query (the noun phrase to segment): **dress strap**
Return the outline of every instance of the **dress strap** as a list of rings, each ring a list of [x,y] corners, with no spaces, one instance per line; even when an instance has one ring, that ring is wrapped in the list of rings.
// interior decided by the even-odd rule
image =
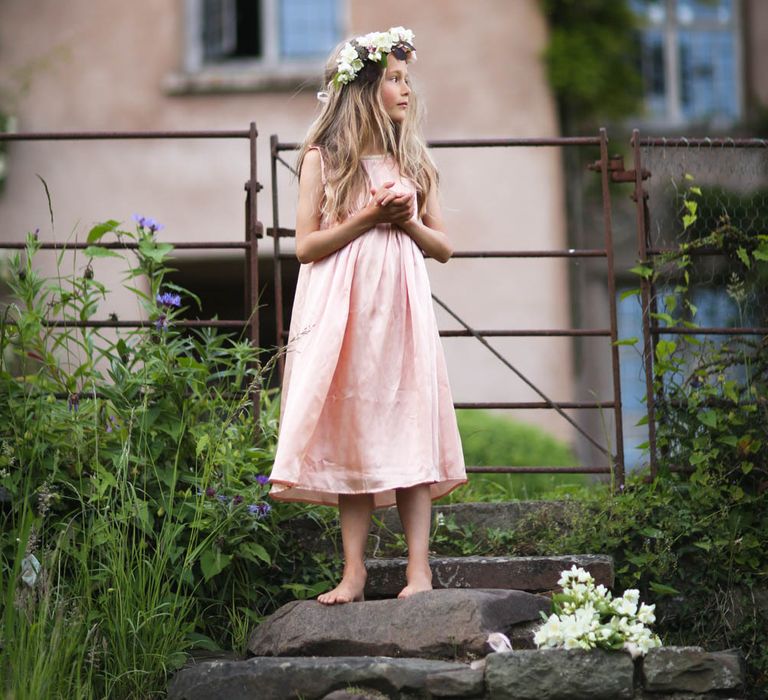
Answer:
[[[321,177],[323,185],[327,184],[325,169],[324,161],[322,152],[322,148],[316,145],[312,145],[306,150],[317,150],[320,156],[321,173]]]

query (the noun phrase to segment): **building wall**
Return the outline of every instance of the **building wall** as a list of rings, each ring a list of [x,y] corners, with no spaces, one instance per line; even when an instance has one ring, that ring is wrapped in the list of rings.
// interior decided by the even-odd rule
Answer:
[[[198,94],[172,94],[168,87],[183,67],[185,51],[184,1],[137,0],[132,3],[41,0],[33,5],[22,0],[5,0],[0,6],[0,82],[3,102],[17,114],[19,131],[245,129],[254,120],[259,128],[258,172],[264,189],[259,196],[259,219],[272,225],[269,134],[278,134],[281,142],[300,141],[319,107],[315,97],[323,62],[318,62],[317,81],[304,89]],[[12,143],[9,178],[0,205],[3,240],[22,240],[25,232],[39,226],[44,240],[83,237],[92,224],[113,217],[130,226],[134,212],[162,222],[166,240],[242,239],[244,183],[248,176],[247,141],[113,141]],[[376,3],[349,0],[346,18],[349,36],[401,24],[414,30],[419,60],[409,70],[429,110],[425,133],[428,139],[558,136],[555,110],[540,57],[546,42],[546,26],[534,0],[483,0],[477,4],[456,0]],[[566,248],[560,153],[552,148],[435,150],[442,180],[441,197],[447,231],[457,250]],[[445,265],[428,261],[434,292],[475,328],[554,328],[570,326],[566,267],[559,261],[454,259]],[[444,339],[455,400],[460,401],[540,400],[473,339]],[[559,339],[494,339],[492,343],[554,400],[573,400],[570,342]],[[296,181],[282,168],[279,180],[280,226],[294,226]],[[571,428],[552,411],[531,411],[514,414],[571,440]],[[107,307],[125,318],[138,314],[125,296],[113,295]],[[48,221],[47,204],[37,174],[45,178],[52,195],[54,226]],[[106,280],[117,280],[115,268],[100,262],[95,271]],[[458,327],[442,312],[437,310],[441,328]],[[261,254],[270,255],[270,240]]]

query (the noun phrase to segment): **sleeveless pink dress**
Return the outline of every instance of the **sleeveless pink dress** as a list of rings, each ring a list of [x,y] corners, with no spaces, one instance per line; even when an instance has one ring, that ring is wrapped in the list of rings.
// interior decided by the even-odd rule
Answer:
[[[423,252],[405,232],[388,224],[379,224],[327,257],[300,267],[290,327],[282,390],[278,445],[271,477],[271,498],[338,506],[338,494],[373,493],[375,508],[395,505],[395,489],[429,482],[432,500],[441,497],[467,481],[463,456],[442,345],[439,338]],[[396,162],[389,156],[369,156],[362,160],[374,188],[389,180],[396,181],[392,191],[416,192],[413,182],[400,176]]]

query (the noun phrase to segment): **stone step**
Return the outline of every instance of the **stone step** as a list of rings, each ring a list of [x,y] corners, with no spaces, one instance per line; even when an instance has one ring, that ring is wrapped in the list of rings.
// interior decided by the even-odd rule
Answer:
[[[477,556],[434,558],[430,562],[433,574],[433,588],[438,589],[465,589],[472,588],[509,589],[532,592],[542,592],[555,590],[562,571],[575,565],[588,571],[594,578],[596,583],[612,589],[614,582],[613,560],[611,556],[586,554],[542,557],[481,557]],[[364,596],[372,599],[396,596],[406,584],[405,573],[407,560],[403,558],[367,559],[366,564],[368,575]]]
[[[395,598],[335,605],[324,605],[314,600],[294,601],[281,607],[257,627],[249,640],[248,651],[255,656],[292,656],[331,655],[352,656],[377,655],[465,660],[485,655],[489,650],[486,644],[489,633],[500,632],[514,638],[517,627],[541,623],[541,613],[549,614],[552,602],[546,597],[520,591],[488,589],[445,589],[421,592],[402,599]]]
[[[628,700],[646,698],[657,700],[712,700],[726,698],[737,700],[745,695],[746,673],[742,652],[708,652],[699,647],[660,647],[634,660],[624,651],[550,649],[493,653],[471,665],[455,662],[417,658],[363,657],[259,657],[238,661],[208,661],[183,668],[175,674],[168,688],[167,700],[209,700],[213,698],[232,700],[378,700],[450,697],[489,700]]]
[[[487,503],[479,502],[448,504],[435,504],[432,508],[433,519],[438,515],[447,520],[451,520],[459,528],[472,527],[479,531],[490,530],[516,530],[525,519],[535,518],[557,521],[565,516],[568,504],[562,501],[508,501]],[[391,507],[374,513],[379,521],[370,531],[382,538],[382,542],[388,542],[391,535],[402,535],[402,527],[396,507]]]
[[[462,529],[471,529],[481,541],[492,530],[516,530],[529,519],[547,523],[548,527],[555,528],[562,524],[569,504],[559,501],[511,501],[509,502],[486,503],[436,504],[432,506],[433,529],[438,516]],[[315,552],[321,552],[331,555],[341,551],[341,542],[337,523],[330,533],[326,531],[325,526],[309,516],[298,516],[286,524],[292,533],[297,545]],[[367,549],[372,556],[402,540],[402,528],[396,507],[375,510]]]
[[[474,670],[462,663],[416,658],[373,657],[258,657],[240,661],[209,661],[179,670],[168,687],[168,700],[210,700],[217,697],[232,700],[318,700],[335,697],[388,699],[393,698],[422,698],[438,696],[469,697],[483,695],[483,670]]]

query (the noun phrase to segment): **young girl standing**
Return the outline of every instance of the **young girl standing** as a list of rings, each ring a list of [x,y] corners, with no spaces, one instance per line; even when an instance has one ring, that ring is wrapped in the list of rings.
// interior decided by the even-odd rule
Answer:
[[[412,31],[397,26],[385,32],[370,33],[338,46],[326,65],[322,111],[309,130],[298,156],[299,186],[296,231],[296,254],[301,263],[292,315],[282,391],[280,432],[274,466],[270,477],[272,498],[339,506],[345,564],[342,580],[336,588],[317,597],[321,603],[330,604],[362,600],[366,577],[364,554],[373,509],[397,504],[408,547],[407,584],[398,598],[432,588],[428,555],[432,502],[467,481],[445,361],[437,330],[424,254],[445,263],[454,251],[444,231],[437,195],[437,172],[420,131],[421,110],[408,75],[408,64],[416,60]]]

